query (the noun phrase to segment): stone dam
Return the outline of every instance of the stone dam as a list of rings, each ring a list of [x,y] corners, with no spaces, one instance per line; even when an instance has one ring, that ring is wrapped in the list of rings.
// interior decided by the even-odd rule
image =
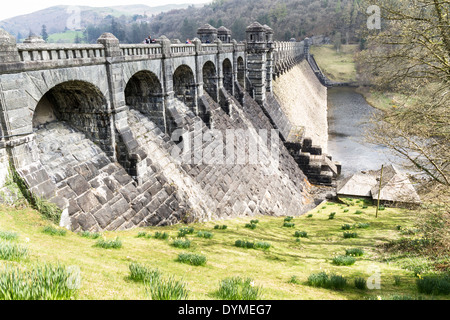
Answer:
[[[246,29],[247,41],[239,43],[231,39],[231,32],[224,27],[216,29],[207,24],[198,30],[198,36],[188,45],[162,36],[155,44],[120,44],[113,34],[104,33],[95,44],[71,45],[50,44],[31,38],[19,45],[6,31],[0,30],[0,184],[4,184],[11,169],[17,172],[30,192],[57,205],[62,212],[60,225],[75,231],[120,230],[151,225],[158,226],[263,214],[277,216],[302,214],[315,205],[311,191],[312,185],[333,186],[341,167],[326,153],[327,139],[327,90],[311,66],[309,55],[310,39],[299,42],[273,42],[273,29],[255,22]]]

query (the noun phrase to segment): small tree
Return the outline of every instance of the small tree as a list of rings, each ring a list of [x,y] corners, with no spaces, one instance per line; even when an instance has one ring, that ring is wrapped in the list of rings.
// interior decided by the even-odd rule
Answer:
[[[334,47],[339,54],[342,46],[342,36],[340,32],[337,32],[334,37],[334,43],[333,41]]]
[[[49,36],[47,32],[46,25],[44,25],[46,24],[42,25],[41,35],[43,39],[43,40],[47,42],[48,38],[48,36]]]

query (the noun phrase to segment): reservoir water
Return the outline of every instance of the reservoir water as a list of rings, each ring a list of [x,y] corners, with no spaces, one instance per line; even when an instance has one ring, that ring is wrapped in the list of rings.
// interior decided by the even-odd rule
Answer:
[[[364,136],[367,131],[370,135],[371,125],[366,121],[376,112],[380,112],[368,104],[362,95],[356,92],[354,88],[339,87],[328,89],[328,130],[329,134],[328,151],[335,161],[340,161],[342,165],[342,177],[365,170],[379,170],[383,164],[397,164],[397,168],[401,169],[399,165],[400,159],[391,153],[389,149],[383,147],[365,143]]]

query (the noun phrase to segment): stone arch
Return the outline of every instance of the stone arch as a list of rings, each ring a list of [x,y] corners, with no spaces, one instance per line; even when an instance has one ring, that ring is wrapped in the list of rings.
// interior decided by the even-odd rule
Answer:
[[[243,88],[245,88],[245,65],[244,60],[240,55],[237,59],[237,69],[238,67],[237,77],[239,85]]]
[[[70,80],[56,85],[46,92],[39,101],[34,111],[32,123],[34,130],[48,123],[55,121],[64,121],[79,130],[85,133],[89,138],[100,146],[107,154],[111,155],[114,153],[111,126],[111,118],[108,109],[108,101],[98,87],[88,82],[77,80]]]
[[[196,86],[194,74],[192,70],[189,66],[183,64],[178,67],[175,71],[173,75],[173,83],[174,97],[179,100],[183,102],[187,106],[195,113],[196,113],[195,107],[196,103]]]
[[[213,62],[209,61],[207,61],[203,66],[202,70],[203,76],[203,87],[206,92],[214,99],[214,101],[218,102],[218,79],[217,74],[216,67]]]
[[[223,60],[223,85],[226,90],[230,93],[233,93],[233,69],[231,61],[227,58]]]
[[[136,73],[130,78],[125,87],[125,100],[127,105],[132,109],[134,109],[144,114],[163,132],[170,134],[175,130],[176,126],[175,122],[169,111],[165,108],[163,91],[161,83],[156,75],[152,71],[144,70]]]

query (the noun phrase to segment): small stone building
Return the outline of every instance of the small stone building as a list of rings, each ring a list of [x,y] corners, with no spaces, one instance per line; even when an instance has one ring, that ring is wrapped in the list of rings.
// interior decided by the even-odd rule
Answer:
[[[338,185],[337,192],[337,197],[355,197],[372,199],[375,204],[378,199],[378,194],[380,194],[380,202],[384,204],[396,204],[400,205],[405,204],[420,204],[421,200],[414,187],[406,175],[398,170],[395,166],[391,165],[383,167],[383,173],[380,187],[380,180],[381,170],[371,171],[366,171],[355,174],[345,179]]]

